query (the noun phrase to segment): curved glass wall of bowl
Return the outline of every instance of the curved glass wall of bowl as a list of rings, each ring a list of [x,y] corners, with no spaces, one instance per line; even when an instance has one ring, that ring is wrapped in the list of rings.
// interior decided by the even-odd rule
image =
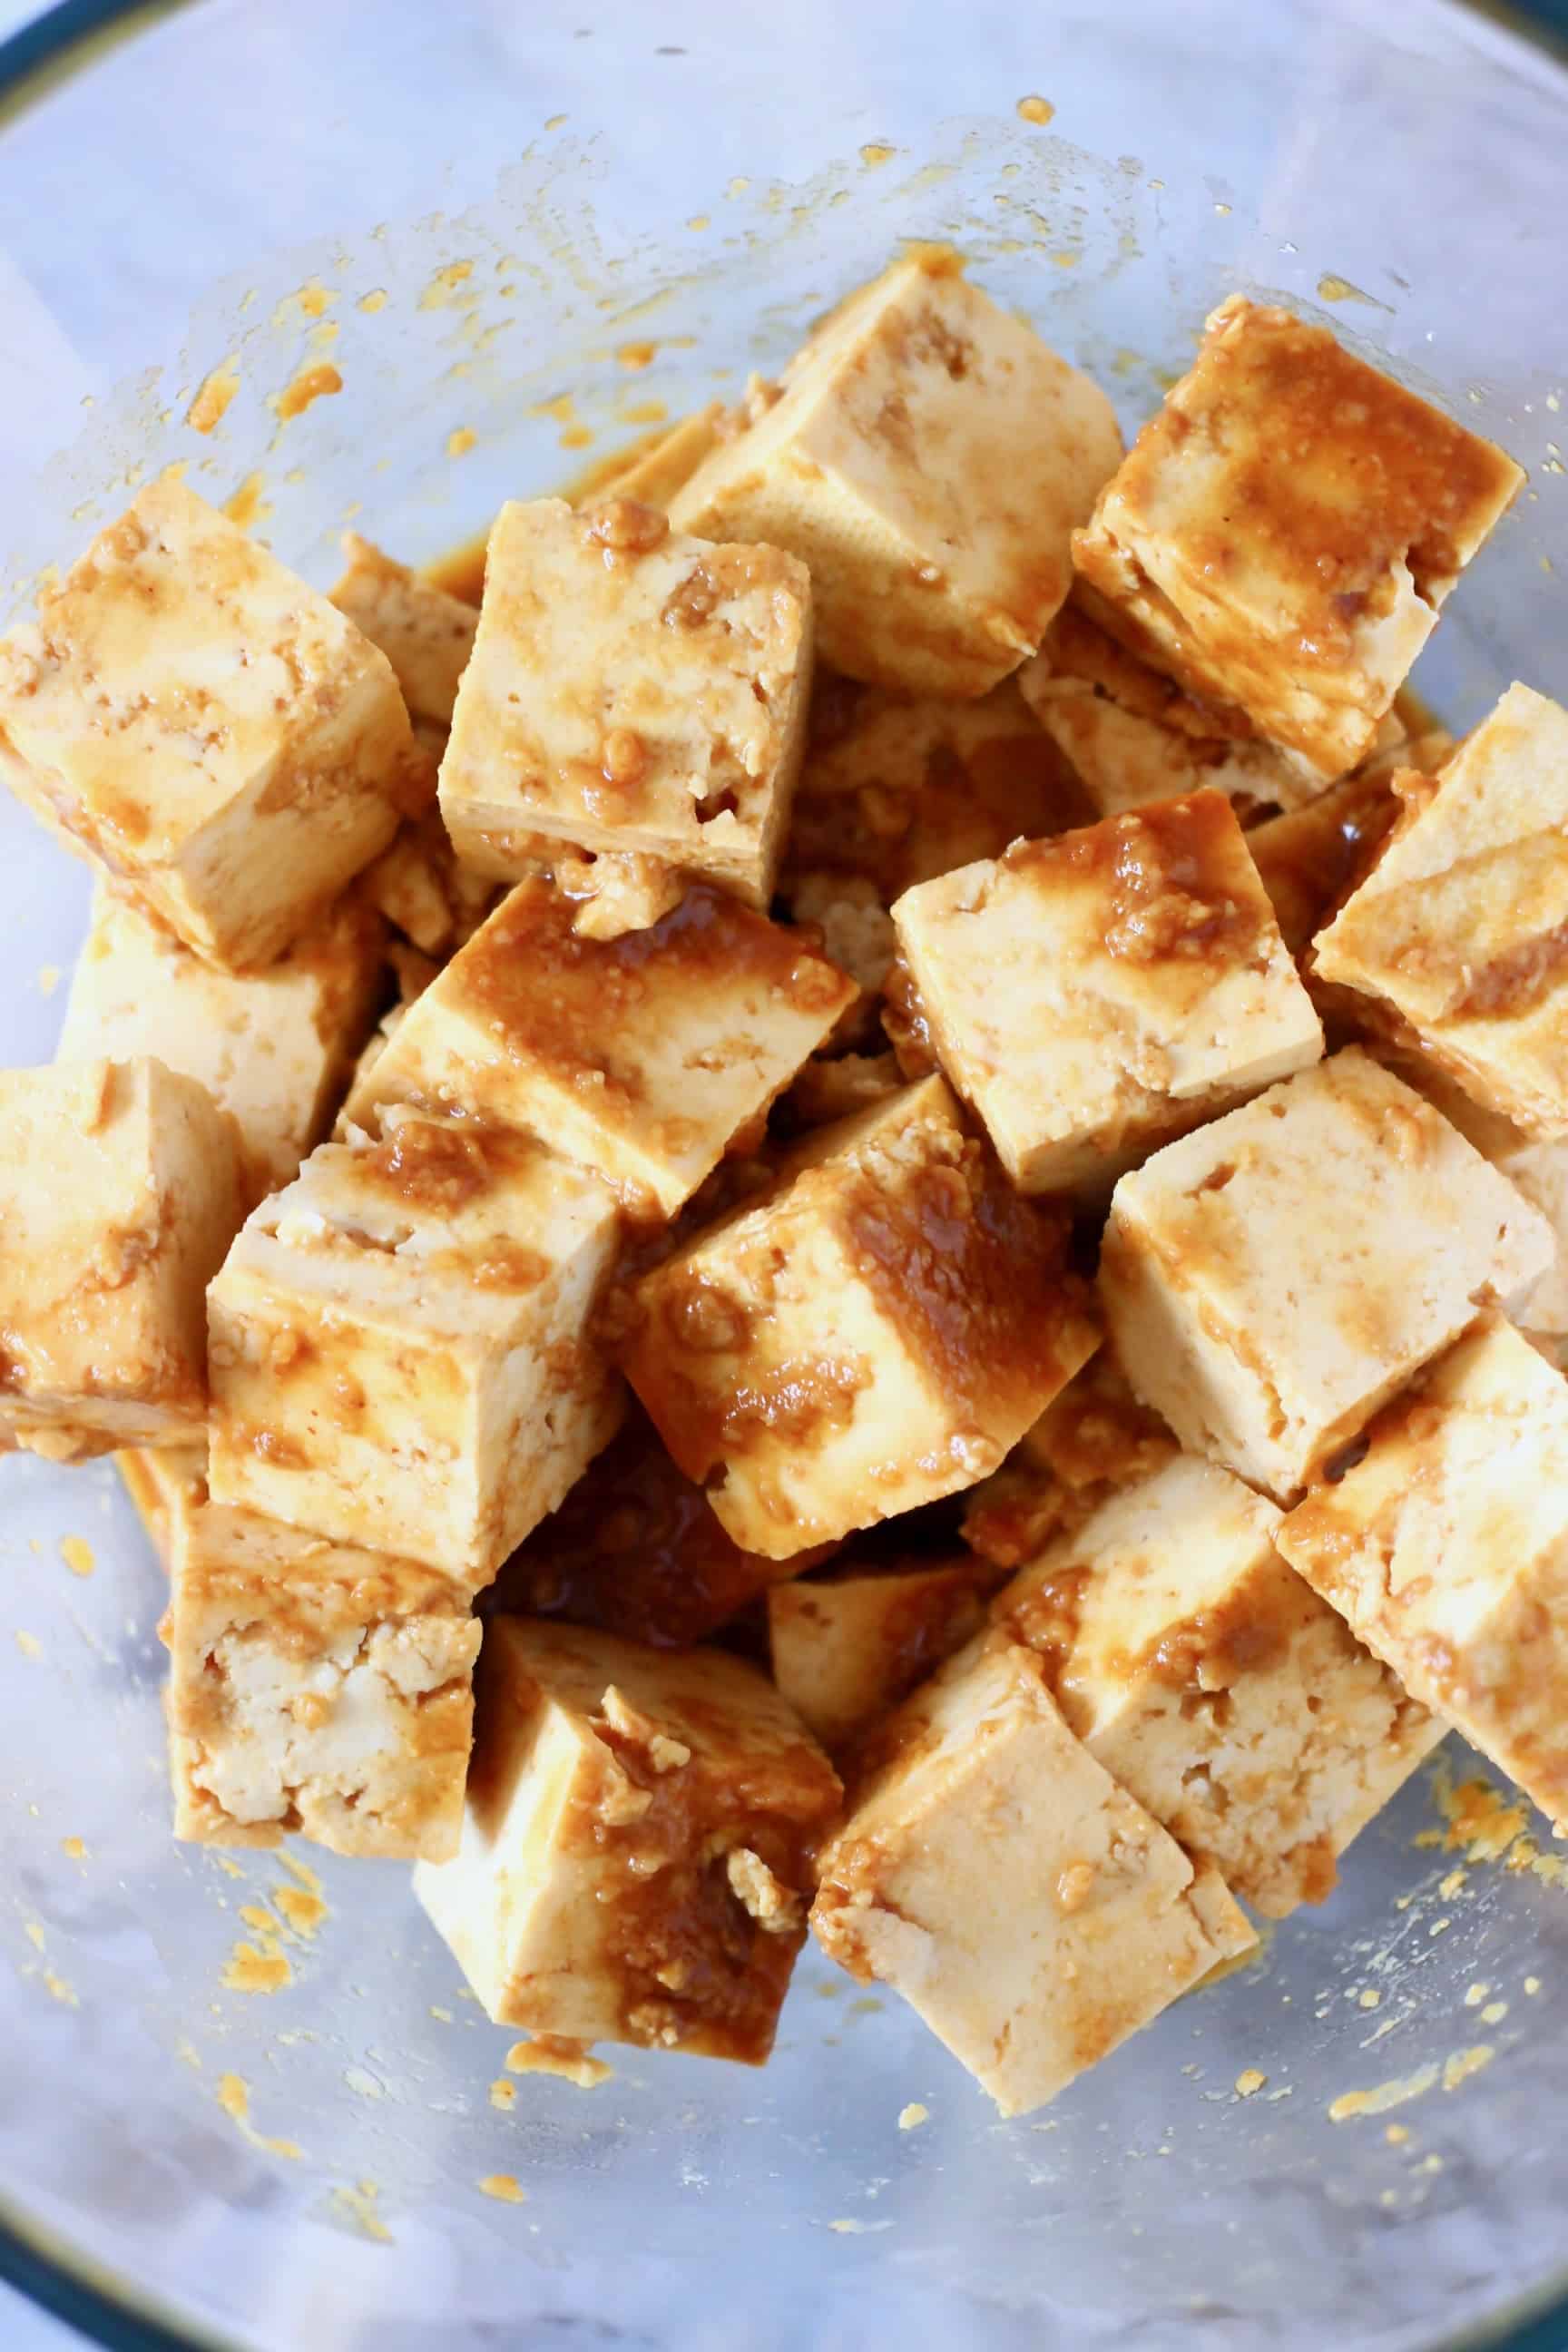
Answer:
[[[155,19],[15,113],[0,132],[0,551],[8,602],[119,509],[132,484],[174,463],[323,583],[349,525],[417,560],[479,531],[502,497],[552,487],[605,449],[782,362],[814,316],[909,236],[958,243],[983,281],[1102,377],[1130,426],[1152,406],[1210,304],[1237,285],[1302,305],[1516,451],[1531,481],[1439,630],[1419,682],[1462,725],[1513,675],[1568,694],[1568,479],[1561,472],[1568,102],[1558,69],[1481,18],[1435,5],[1393,5],[1375,37],[1348,7],[1126,6],[1034,20],[999,5],[919,16],[888,0],[746,16],[711,6],[239,5],[219,0]],[[1558,2291],[1568,2169],[1568,1894],[1545,1874],[1450,1852],[1426,1778],[1363,1838],[1331,1903],[1279,1929],[1257,1965],[1179,2006],[1043,2116],[1005,2126],[912,2017],[806,1958],[766,2074],[623,2052],[596,2092],[526,2074],[500,2105],[510,2036],[486,2024],[392,1866],[177,1849],[170,1841],[159,1709],[161,1580],[108,1465],[69,1474],[6,1461],[0,1643],[4,1855],[0,2210],[28,2240],[115,2301],[247,2347],[451,2347],[620,2334],[640,2344],[1028,2346],[1186,2345],[1417,2347],[1461,2338]],[[7,805],[0,856],[11,876],[0,1058],[47,1055],[85,914],[87,877]],[[231,364],[237,389],[208,437],[186,422],[198,387]],[[318,396],[290,417],[288,389],[314,369]]]

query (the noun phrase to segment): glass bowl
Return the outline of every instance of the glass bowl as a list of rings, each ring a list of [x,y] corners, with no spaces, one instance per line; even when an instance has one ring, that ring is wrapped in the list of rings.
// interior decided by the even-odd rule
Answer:
[[[412,2351],[426,2346],[963,2347],[1411,2347],[1490,2340],[1568,2286],[1568,1902],[1543,1824],[1539,1867],[1511,1869],[1456,1844],[1428,1774],[1360,1841],[1332,1901],[1280,1927],[1255,1965],[1176,2007],[1042,2116],[1006,2125],[911,2014],[805,1957],[765,2074],[620,2051],[613,2081],[590,2094],[537,2074],[492,2105],[510,2036],[485,2021],[394,1866],[176,1848],[170,1836],[160,1708],[162,1577],[107,1464],[66,1475],[24,1456],[5,1463],[0,1689],[3,1827],[0,2267],[106,2342]],[[605,449],[784,359],[811,318],[909,236],[955,240],[984,283],[1100,377],[1131,425],[1153,404],[1212,301],[1237,286],[1300,304],[1517,453],[1531,485],[1448,610],[1418,683],[1461,726],[1515,674],[1566,695],[1568,77],[1543,54],[1482,16],[1407,0],[1370,10],[1219,0],[1070,12],[798,0],[790,8],[487,0],[218,3],[142,14],[75,54],[13,45],[0,145],[0,546],[9,602],[117,509],[133,483],[174,462],[323,584],[347,524],[419,561],[479,532],[501,498],[554,486]],[[87,876],[7,803],[5,1060],[47,1057],[86,910]],[[242,389],[209,439],[184,422],[196,386],[235,353]],[[284,424],[269,403],[304,362],[335,366],[342,389]],[[68,34],[105,12],[58,10]]]

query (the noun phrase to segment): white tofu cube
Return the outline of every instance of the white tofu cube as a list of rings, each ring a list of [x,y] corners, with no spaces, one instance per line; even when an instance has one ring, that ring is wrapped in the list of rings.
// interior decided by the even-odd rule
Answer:
[[[1197,360],[1142,431],[1073,543],[1076,565],[1097,598],[1092,612],[1194,695],[1237,707],[1258,731],[1289,754],[1305,777],[1333,781],[1363,757],[1458,578],[1525,478],[1511,458],[1343,349],[1325,329],[1234,295],[1212,313]]]
[[[471,605],[425,581],[356,533],[349,532],[342,540],[347,568],[330,595],[331,603],[387,657],[411,718],[445,730],[450,727],[458,684],[470,656],[479,617]]]
[[[533,869],[539,836],[590,853],[637,852],[714,881],[763,909],[769,902],[804,740],[812,662],[812,589],[805,566],[773,546],[723,544],[670,531],[662,511],[613,497],[582,513],[558,499],[504,505],[490,531],[478,637],[459,690],[440,778],[440,809],[459,857],[497,878],[516,879]]]
[[[1063,1719],[1100,1764],[1194,1855],[1215,1865],[1235,1894],[1271,1917],[1325,1898],[1335,1884],[1337,1857],[1447,1731],[1350,1633],[1342,1619],[1279,1557],[1274,1539],[1282,1516],[1273,1505],[1215,1466],[1183,1455],[1115,1494],[1001,1591],[992,1608],[1011,1636],[1037,1651]]]
[[[1005,2116],[1037,2108],[1220,1964],[1255,1948],[1257,1937],[1215,1871],[1194,1862],[1071,1735],[1053,1702],[1036,1654],[993,1630],[962,1651],[884,1725],[875,1745],[886,1761],[858,1791],[846,1824],[824,1853],[811,1926],[826,1952],[854,1975],[899,1991],[991,2095]]]
[[[1100,1285],[1111,1334],[1134,1388],[1166,1418],[1184,1443],[1287,1502],[1418,1369],[1459,1334],[1481,1305],[1509,1297],[1551,1265],[1555,1244],[1545,1221],[1434,1108],[1358,1049],[1348,1049],[1160,1152],[1117,1185],[1101,1254]]]
[[[938,1079],[902,1090],[865,1113],[814,1132],[788,1160],[784,1181],[756,1206],[740,1208],[642,1278],[630,1301],[622,1362],[679,1467],[703,1486],[721,1523],[747,1551],[780,1559],[961,1489],[989,1472],[1099,1342],[1082,1285],[1064,1270],[1064,1222],[1016,1197],[980,1146],[965,1138],[946,1087]]]
[[[207,1451],[205,1436],[198,1442],[159,1448],[124,1449],[114,1454],[115,1465],[162,1567],[170,1575],[186,1535],[193,1513],[207,1503]]]
[[[1033,652],[1066,595],[1070,579],[1069,538],[1121,458],[1121,436],[1105,394],[962,276],[954,257],[930,249],[910,256],[837,307],[790,365],[781,396],[744,434],[716,447],[671,502],[679,530],[760,539],[790,550],[811,567],[822,657],[848,675],[904,691],[968,698],[984,693]]]
[[[773,1585],[766,1597],[773,1681],[781,1693],[830,1753],[846,1750],[978,1631],[984,1621],[984,1591],[994,1580],[968,1554],[947,1559],[846,1568]]]
[[[244,1215],[234,1126],[196,1082],[149,1059],[87,1063],[0,1073],[0,1441],[64,1462],[128,1446],[181,1444],[200,1436],[206,1412],[205,1292]]]
[[[253,1213],[210,1290],[210,1484],[213,1498],[371,1549],[407,1554],[476,1589],[564,1494],[616,1428],[618,1388],[588,1334],[589,1317],[616,1245],[618,1215],[604,1188],[521,1136],[400,1110],[387,1116],[381,1141],[320,1146],[293,1183]]]
[[[1017,842],[998,859],[961,868],[905,894],[892,911],[899,941],[943,1071],[983,1118],[1010,1176],[1023,1192],[1103,1191],[1152,1147],[1320,1057],[1321,1026],[1281,940],[1233,811],[1221,793],[1208,790],[1044,842]]]
[[[583,2042],[614,2041],[758,2064],[765,2062],[805,1927],[816,1847],[838,1813],[841,1788],[827,1760],[758,1670],[719,1651],[655,1652],[601,1633],[499,1615],[488,1622],[479,1670],[479,1729],[458,1859],[416,1872],[415,1891],[493,2021]]]
[[[1406,1024],[1433,1058],[1458,1076],[1470,1093],[1539,1135],[1568,1130],[1568,710],[1517,683],[1430,781],[1409,774],[1400,779],[1404,814],[1373,868],[1315,944],[1314,961],[1321,979],[1354,987],[1395,1024]]]
[[[650,929],[602,940],[575,930],[573,901],[542,880],[521,883],[402,1017],[388,1045],[348,1098],[347,1118],[367,1125],[389,1101],[420,1099],[534,1133],[629,1196],[671,1216],[716,1165],[733,1139],[754,1125],[854,1000],[857,987],[799,938],[713,887],[699,885]]]
[[[309,934],[266,971],[244,974],[223,972],[198,957],[114,887],[100,881],[94,893],[90,928],[75,969],[57,1057],[60,1062],[151,1055],[199,1082],[237,1123],[248,1205],[291,1178],[330,1122],[372,1025],[384,975],[384,931],[377,916],[352,894],[339,902]]]
[[[172,1603],[164,1634],[173,1659],[168,1700],[177,1837],[218,1845],[273,1846],[296,1832],[343,1854],[446,1861],[458,1851],[472,1731],[472,1671],[480,1643],[467,1591],[420,1563],[333,1544],[245,1511],[205,1507],[190,1511],[172,1570]]]
[[[1285,1522],[1279,1539],[1286,1557],[1416,1695],[1512,1778],[1555,1823],[1568,1822],[1568,1382],[1501,1318],[1485,1318],[1371,1424],[1365,1453],[1335,1483],[1317,1485]]]
[[[387,659],[330,604],[175,479],[151,484],[39,604],[39,617],[0,646],[0,725],[21,763],[6,770],[14,789],[65,841],[121,879],[192,948],[222,967],[265,966],[310,929],[353,876],[388,844],[416,782],[416,761],[407,715]]]

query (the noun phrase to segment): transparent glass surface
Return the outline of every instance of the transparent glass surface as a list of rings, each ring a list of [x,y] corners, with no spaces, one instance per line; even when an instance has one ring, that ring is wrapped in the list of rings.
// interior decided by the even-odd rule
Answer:
[[[118,2340],[386,2352],[521,2345],[759,2347],[1419,2347],[1488,2340],[1560,2294],[1568,2260],[1568,1890],[1421,1841],[1440,1820],[1426,1777],[1360,1842],[1334,1899],[1271,1934],[1257,1965],[1178,2006],[1041,2116],[1006,2124],[911,2015],[805,1957],[766,2073],[625,2052],[596,2092],[525,2075],[508,2111],[490,2104],[510,2036],[488,2025],[395,1868],[299,1853],[327,1898],[312,1933],[289,1929],[287,1859],[176,1848],[169,1834],[160,1709],[162,1578],[107,1465],[67,1475],[22,1457],[0,1465],[0,2191],[12,2272]],[[905,0],[605,7],[596,0],[258,0],[150,15],[0,118],[0,552],[12,597],[170,462],[212,498],[245,490],[259,532],[322,584],[348,523],[420,560],[479,530],[501,498],[553,486],[605,448],[783,359],[813,316],[908,236],[955,239],[986,285],[1101,377],[1131,426],[1152,406],[1210,303],[1237,285],[1300,303],[1517,452],[1531,486],[1450,608],[1418,682],[1462,726],[1514,675],[1568,695],[1567,84],[1557,66],[1485,18],[1433,5],[911,8]],[[88,877],[7,805],[0,1052],[9,1064],[48,1055],[85,915]],[[242,388],[210,439],[184,421],[195,387],[235,353]],[[270,404],[301,366],[326,361],[343,383],[287,425]],[[240,1945],[283,1958],[281,1990],[254,1992]],[[1030,94],[1056,107],[1046,127],[1016,111]],[[527,2201],[484,2193],[509,2174]]]

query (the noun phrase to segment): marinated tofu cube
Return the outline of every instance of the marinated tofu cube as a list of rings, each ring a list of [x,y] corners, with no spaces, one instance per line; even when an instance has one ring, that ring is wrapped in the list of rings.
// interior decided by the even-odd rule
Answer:
[[[464,865],[456,854],[437,810],[405,822],[387,849],[366,870],[360,887],[365,898],[401,934],[424,954],[443,960],[467,942],[495,905],[499,887],[491,877]]]
[[[349,1119],[369,1124],[387,1102],[418,1099],[533,1132],[628,1195],[671,1216],[716,1165],[733,1139],[752,1128],[856,997],[855,983],[814,952],[805,940],[711,887],[699,885],[650,929],[604,941],[576,931],[572,900],[542,880],[521,883],[409,1009],[346,1108]]]
[[[1364,755],[1453,586],[1524,481],[1510,457],[1343,349],[1325,329],[1235,295],[1212,313],[1197,360],[1142,431],[1073,543],[1078,569],[1097,597],[1094,614],[1194,695],[1237,707],[1258,733],[1289,754],[1304,777],[1334,781]]]
[[[1486,1317],[1371,1424],[1365,1454],[1336,1483],[1316,1485],[1280,1529],[1279,1547],[1302,1575],[1411,1689],[1516,1781],[1555,1823],[1568,1822],[1568,1382],[1500,1318]]]
[[[342,542],[347,568],[331,592],[331,602],[387,657],[411,719],[445,730],[450,727],[458,688],[471,653],[479,619],[471,605],[425,581],[356,533],[349,532]]]
[[[0,1441],[67,1462],[123,1447],[180,1445],[200,1437],[207,1405],[205,1292],[244,1215],[235,1128],[199,1084],[152,1059],[93,1062],[0,1073]]]
[[[1408,772],[1395,781],[1404,805],[1401,819],[1373,870],[1317,941],[1313,958],[1320,976],[1362,992],[1388,1020],[1406,1027],[1474,1096],[1539,1135],[1562,1134],[1568,1126],[1568,710],[1517,683],[1430,781]]]
[[[121,1450],[114,1454],[115,1465],[162,1567],[170,1575],[186,1537],[193,1513],[207,1503],[207,1451],[205,1440],[184,1445]]]
[[[239,974],[219,971],[196,955],[114,886],[100,881],[94,894],[89,930],[75,970],[57,1056],[61,1062],[154,1055],[170,1068],[199,1081],[238,1129],[247,1206],[297,1174],[301,1160],[328,1127],[373,1023],[383,981],[385,938],[380,919],[353,894],[341,900],[310,932],[266,971]]]
[[[629,1302],[622,1358],[633,1384],[681,1470],[703,1486],[722,1525],[747,1551],[779,1559],[963,1488],[990,1471],[1091,1352],[1099,1339],[1081,1284],[1065,1271],[1064,1221],[1016,1197],[980,1145],[964,1137],[947,1087],[934,1079],[808,1136],[775,1191],[714,1225],[640,1280]]]
[[[1055,1476],[1073,1490],[1099,1493],[1144,1478],[1163,1466],[1179,1449],[1167,1423],[1138,1398],[1112,1346],[1103,1344],[1020,1441],[1019,1454],[1026,1463]]]
[[[723,402],[715,401],[674,425],[603,484],[597,496],[626,499],[664,510],[726,432],[739,430],[745,420],[742,412],[732,419]]]
[[[763,909],[770,899],[804,740],[812,663],[812,588],[805,565],[775,547],[715,543],[671,530],[661,510],[613,497],[583,512],[556,499],[504,505],[491,530],[478,636],[458,695],[440,780],[440,808],[459,858],[502,880],[531,872],[539,835],[584,852],[637,852],[713,881]]]
[[[1152,1146],[1319,1058],[1321,1027],[1279,934],[1234,813],[1221,793],[1208,790],[1049,841],[1016,843],[998,859],[966,866],[907,893],[893,909],[898,939],[942,1069],[983,1119],[1013,1181],[1023,1192],[1102,1191]]]
[[[900,691],[966,698],[984,694],[1035,650],[1070,585],[1069,538],[1121,457],[1111,405],[1094,384],[962,276],[955,257],[931,251],[912,255],[837,307],[790,365],[781,396],[745,433],[719,446],[673,499],[670,515],[678,530],[759,539],[793,551],[811,568],[822,657],[847,674]]]
[[[387,658],[326,600],[174,478],[151,484],[39,604],[39,617],[0,646],[0,725],[20,762],[6,771],[15,790],[70,845],[121,879],[191,948],[223,968],[267,965],[312,926],[347,882],[391,840],[416,775],[408,717]]]
[[[479,1670],[479,1727],[458,1859],[416,1872],[416,1893],[494,2021],[578,2042],[613,2041],[757,2064],[765,2062],[805,1927],[815,1848],[838,1815],[841,1790],[828,1760],[758,1670],[720,1651],[656,1652],[601,1633],[499,1615],[488,1623]]]
[[[782,1694],[829,1752],[842,1752],[866,1733],[972,1636],[984,1622],[987,1571],[968,1554],[950,1559],[847,1567],[773,1585],[766,1596],[773,1680]]]
[[[177,1837],[218,1845],[273,1846],[296,1832],[343,1854],[447,1861],[458,1852],[472,1729],[472,1674],[480,1639],[467,1591],[423,1564],[331,1542],[241,1510],[205,1506],[191,1512],[172,1570],[173,1598],[165,1633],[172,1661],[168,1704]]]
[[[1348,1049],[1160,1152],[1117,1185],[1101,1254],[1100,1285],[1112,1339],[1136,1390],[1169,1421],[1182,1441],[1287,1503],[1418,1369],[1457,1338],[1481,1306],[1510,1297],[1551,1265],[1555,1243],[1544,1219],[1426,1102],[1358,1049]]]
[[[1339,901],[1370,865],[1398,814],[1401,804],[1389,770],[1376,764],[1358,769],[1299,808],[1281,813],[1247,831],[1247,845],[1275,913],[1284,942],[1292,957],[1301,959]]]
[[[875,1742],[883,1762],[858,1790],[845,1825],[823,1853],[811,1927],[828,1955],[856,1976],[899,1991],[1009,2116],[1037,2108],[1219,1965],[1255,1948],[1257,1937],[1214,1869],[1195,1864],[1071,1735],[1049,1694],[1039,1657],[994,1629],[960,1652],[884,1725]]]
[[[1279,1510],[1226,1472],[1184,1455],[1107,1499],[1073,1534],[1054,1544],[996,1597],[993,1612],[1013,1637],[1036,1650],[1064,1722],[1098,1761],[1192,1854],[1215,1865],[1235,1894],[1275,1918],[1332,1891],[1338,1856],[1447,1732],[1277,1553]]]
[[[401,1109],[387,1115],[380,1139],[320,1146],[294,1183],[253,1213],[209,1292],[212,1401],[209,1478],[213,1497],[348,1543],[413,1556],[473,1590],[489,1580],[505,1556],[561,1500],[616,1426],[619,1389],[589,1334],[590,1315],[616,1243],[617,1211],[603,1187],[521,1136]]]

